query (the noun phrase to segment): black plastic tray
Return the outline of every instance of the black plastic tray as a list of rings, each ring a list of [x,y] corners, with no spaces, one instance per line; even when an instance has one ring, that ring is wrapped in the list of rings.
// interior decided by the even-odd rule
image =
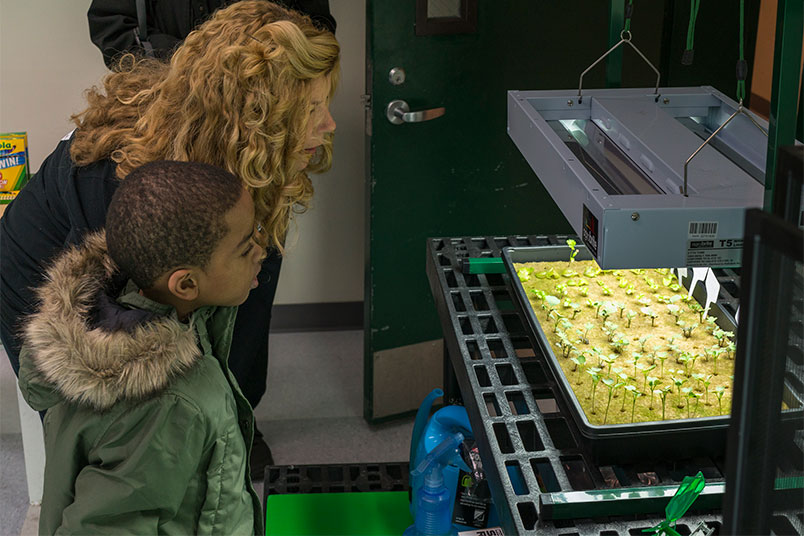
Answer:
[[[512,288],[535,343],[539,345],[555,378],[567,401],[571,415],[585,441],[583,446],[594,459],[601,463],[613,463],[643,461],[706,455],[716,457],[724,456],[729,416],[705,417],[624,424],[597,425],[590,422],[575,395],[533,310],[525,291],[518,278],[514,263],[562,261],[567,260],[569,253],[568,246],[534,246],[530,247],[508,247],[502,249],[502,257],[511,279]],[[717,323],[722,329],[737,332],[733,317],[714,302],[710,307],[709,314],[717,318]],[[579,245],[576,260],[591,260],[592,256],[585,247]],[[701,302],[703,297],[694,292],[693,296]]]

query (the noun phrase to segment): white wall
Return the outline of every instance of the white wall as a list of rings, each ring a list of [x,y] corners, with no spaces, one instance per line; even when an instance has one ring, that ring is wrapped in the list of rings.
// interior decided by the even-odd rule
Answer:
[[[316,190],[311,210],[299,217],[288,241],[290,245],[283,267],[275,304],[286,304],[350,301],[363,300],[364,172],[363,112],[360,96],[364,90],[365,0],[330,0],[331,11],[338,22],[337,36],[342,46],[341,86],[331,107],[337,126],[334,166],[330,172],[313,178]],[[0,132],[28,131],[31,169],[36,170],[58,141],[72,128],[68,116],[84,108],[83,91],[98,82],[106,71],[100,52],[90,42],[86,14],[90,0],[0,0]]]

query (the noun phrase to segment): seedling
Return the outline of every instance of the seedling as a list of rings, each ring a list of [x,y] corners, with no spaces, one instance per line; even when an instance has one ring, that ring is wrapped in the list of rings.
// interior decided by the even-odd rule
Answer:
[[[705,405],[710,405],[708,397],[709,387],[710,387],[712,375],[698,374],[693,374],[693,377],[700,382],[705,393]]]
[[[666,305],[668,312],[668,313],[675,317],[677,324],[680,320],[681,310],[679,306],[674,304],[670,304]]]
[[[688,380],[685,378],[679,378],[674,376],[670,376],[677,390],[678,400],[678,407],[683,409],[684,405],[681,397],[681,393],[682,385]]]
[[[672,386],[667,385],[665,388],[658,390],[658,394],[662,402],[662,420],[665,420],[666,410],[666,402],[668,394],[672,389]]]
[[[576,245],[577,243],[575,240],[571,239],[567,239],[566,242],[570,249],[570,263],[574,262],[579,250],[576,249]]]
[[[517,271],[517,273],[518,277],[521,282],[525,282],[529,280],[530,278],[530,273],[531,269],[524,267]]]
[[[693,301],[689,305],[690,310],[695,313],[699,314],[699,322],[701,323],[703,322],[704,308],[698,303]]]
[[[537,289],[533,289],[531,292],[536,298],[540,300],[544,300],[546,297],[546,292],[542,290]]]
[[[592,385],[591,400],[592,414],[596,414],[595,405],[595,395],[596,389],[598,384],[601,379],[599,373],[602,370],[594,366],[586,371],[591,377]]]
[[[623,278],[621,279],[620,279],[618,283],[618,287],[621,288],[625,289],[628,286],[629,282],[627,279]]]
[[[735,349],[736,351],[736,345],[735,343],[730,341],[727,346],[728,355],[729,359],[734,359]]]
[[[636,275],[643,275],[645,274],[645,270],[643,269],[630,269],[630,273],[631,272]]]
[[[575,330],[581,335],[580,341],[584,344],[589,344],[588,334],[590,330],[594,329],[595,325],[592,323],[586,323],[583,330]]]
[[[661,381],[660,379],[652,376],[647,376],[647,383],[650,388],[650,396],[651,394],[650,400],[649,409],[653,411],[653,406],[654,394],[656,391],[656,387]]]
[[[619,354],[623,353],[625,347],[630,344],[626,337],[620,336],[615,338],[610,344],[615,353]]]
[[[630,328],[632,320],[637,316],[637,313],[632,310],[628,310],[625,314],[627,319],[627,328]]]
[[[723,347],[727,347],[729,343],[731,338],[733,339],[734,333],[730,331],[725,331],[719,328],[714,329],[712,334],[717,340],[719,346]]]
[[[566,278],[569,278],[574,277],[578,275],[578,272],[570,268],[567,268],[561,272],[561,275]]]
[[[697,413],[699,405],[700,394],[695,392],[691,390],[688,396],[688,418],[694,417]],[[695,399],[695,404],[693,409],[692,416],[690,416],[689,409],[689,398]]]
[[[717,346],[714,346],[704,351],[711,357],[713,361],[713,373],[716,377],[718,375],[717,368],[717,361],[720,356],[725,350]]]
[[[646,283],[651,290],[651,292],[656,293],[660,288],[660,287],[652,278],[646,277],[644,279]]]
[[[556,294],[563,298],[567,297],[568,293],[567,286],[566,284],[560,284],[555,286],[555,290]]]
[[[599,268],[595,268],[594,266],[590,266],[584,271],[583,275],[589,278],[595,278],[600,272]]]
[[[614,390],[622,385],[621,383],[615,383],[615,380],[611,378],[606,378],[602,380],[604,384],[608,389],[608,396],[606,408],[604,415],[603,425],[607,423],[607,417],[613,395]]]
[[[606,321],[601,329],[607,336],[607,341],[612,342],[615,338],[617,332],[618,326],[611,322]]]
[[[705,319],[706,324],[705,326],[705,330],[710,333],[714,331],[717,327],[717,318],[712,316],[707,315]]]
[[[723,415],[722,404],[722,399],[725,393],[726,386],[717,386],[715,389],[715,395],[716,395],[718,399],[719,409],[719,413]]]
[[[631,355],[632,360],[634,365],[634,377],[638,376],[637,375],[637,365],[639,361],[642,357],[644,357],[641,353],[635,352],[634,351]]]
[[[640,352],[645,353],[646,349],[646,344],[648,340],[652,337],[651,335],[647,335],[642,337],[638,341],[640,345]]]
[[[625,291],[627,295],[631,295],[635,292],[635,288],[633,283],[629,283],[627,286]]]
[[[548,317],[551,317],[553,313],[560,304],[560,299],[552,295],[547,295],[544,300],[545,302],[542,306],[543,309],[547,310]]]
[[[587,297],[588,295],[589,289],[588,291],[588,286],[583,286],[580,291],[579,294],[584,297]]]
[[[650,298],[644,296],[644,295],[640,294],[636,299],[637,303],[638,303],[644,307],[648,307],[651,303],[651,302]]]
[[[685,322],[681,320],[677,321],[677,323],[681,328],[683,336],[686,338],[691,338],[693,330],[697,328],[699,325],[698,323],[690,324],[689,325]]]
[[[655,359],[658,359],[660,362],[660,376],[663,377],[663,368],[665,360],[669,357],[667,353],[665,352],[656,352],[654,355]]]
[[[633,393],[633,391],[636,391],[636,387],[632,385],[625,383],[623,387],[623,390],[629,393]],[[623,395],[623,399],[620,411],[623,412],[625,411],[625,405],[627,397]]]
[[[643,394],[633,386],[626,386],[626,390],[630,387],[629,392],[632,396],[632,408],[631,421],[633,424],[634,420],[636,400]]]
[[[607,368],[607,374],[611,374],[611,369],[612,365],[616,362],[617,358],[616,354],[608,354],[610,355],[606,356],[601,355],[600,358],[606,364]]]
[[[655,327],[655,321],[658,316],[658,314],[649,307],[641,307],[640,311],[642,314],[650,318],[651,318],[651,323],[652,327]]]
[[[643,375],[645,379],[643,385],[643,389],[647,388],[649,373],[657,367],[655,365],[651,365],[649,366],[644,366],[640,367]]]

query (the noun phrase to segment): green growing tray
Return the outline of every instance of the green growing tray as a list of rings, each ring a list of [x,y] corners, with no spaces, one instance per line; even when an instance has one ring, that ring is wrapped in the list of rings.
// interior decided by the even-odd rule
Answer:
[[[382,491],[375,492],[318,493],[300,494],[272,494],[267,497],[266,508],[266,536],[309,536],[328,535],[373,536],[400,535],[414,522],[409,512],[408,491]]]

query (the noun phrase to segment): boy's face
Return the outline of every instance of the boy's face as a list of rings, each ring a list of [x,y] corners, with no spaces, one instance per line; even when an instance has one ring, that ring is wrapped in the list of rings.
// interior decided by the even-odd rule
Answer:
[[[258,236],[255,224],[255,211],[251,196],[244,190],[239,200],[225,215],[228,232],[217,245],[205,270],[199,272],[199,301],[206,305],[237,306],[245,301],[251,289],[257,287],[257,274],[266,255],[265,248],[258,244],[263,237]]]

